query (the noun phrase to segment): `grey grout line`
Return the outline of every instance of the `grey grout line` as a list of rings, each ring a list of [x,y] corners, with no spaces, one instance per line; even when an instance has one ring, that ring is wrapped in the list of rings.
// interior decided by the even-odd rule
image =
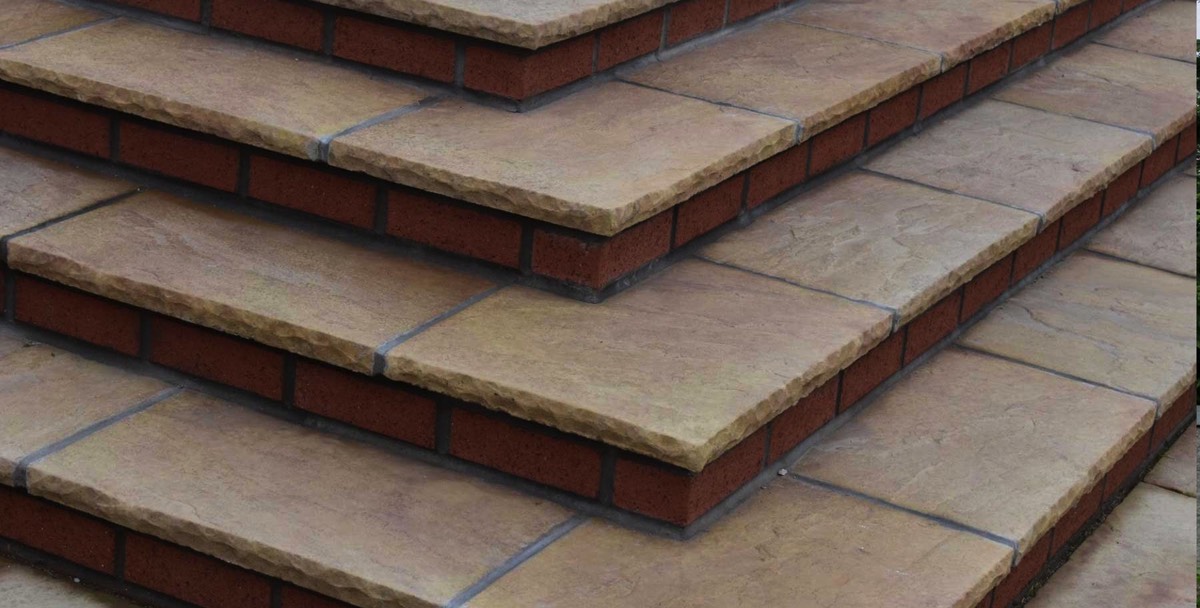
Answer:
[[[691,94],[674,91],[656,86],[627,79],[619,75],[615,78],[619,82],[684,98],[702,101],[716,106],[729,108],[748,112],[787,121],[795,125],[798,133],[803,129],[801,121],[795,118],[768,112],[727,102],[718,101]]]
[[[141,402],[117,414],[92,424],[62,439],[35,451],[20,460],[14,472],[13,477],[15,487],[28,490],[27,477],[29,467],[40,460],[88,437],[123,421],[156,405],[182,392],[183,388],[179,386],[174,386],[162,390]]]
[[[1165,273],[1191,281],[1196,281],[1198,277],[1146,264],[1130,259],[1084,247],[1083,250],[1090,254],[1117,262],[1123,263],[1147,269]]]
[[[552,544],[591,519],[585,515],[577,514],[557,525],[541,537],[526,547],[487,574],[481,579],[464,590],[446,603],[444,608],[460,608],[510,572],[514,570]]]
[[[385,112],[329,135],[318,138],[318,149],[315,158],[309,159],[329,165],[330,146],[334,140],[377,125],[382,123],[420,110],[433,105],[443,100],[444,95],[430,95],[415,103]]]
[[[1014,205],[952,190],[869,168],[864,165],[856,167],[858,170],[881,177],[929,189],[946,194],[970,199],[985,203],[1004,207],[1038,217],[1038,234],[1049,224],[1044,214],[1014,206]]]
[[[387,363],[386,354],[396,347],[426,331],[510,286],[513,283],[504,283],[489,288],[461,302],[452,308],[422,323],[416,327],[393,337],[376,348],[374,355],[373,375],[381,375],[385,371]]]
[[[1036,111],[1041,113],[1069,118],[1086,122],[1093,124],[1122,130],[1144,136],[1149,138],[1153,149],[1157,149],[1160,145],[1156,136],[1152,133],[1131,127],[1113,124],[1072,114],[1058,112],[1054,112],[1038,107],[1000,98],[993,95],[986,98],[992,101]],[[1046,67],[1050,67],[1048,63]]]
[[[11,49],[25,45],[35,43],[43,40],[77,32],[117,20],[119,17],[115,15],[110,16],[68,28],[39,35],[29,39],[5,45],[0,45],[0,51]]]
[[[793,24],[843,35],[864,40],[868,40],[895,48],[900,48],[923,53],[939,58],[938,72],[934,77],[946,73],[948,69],[945,54],[937,51],[873,37],[867,35],[805,22],[794,16],[783,16],[781,20]],[[997,46],[1004,44],[1008,39],[1000,42]],[[972,58],[968,58],[963,64]],[[949,68],[957,67],[958,64]],[[984,52],[991,49],[985,49]]]
[[[118,203],[142,192],[141,187],[98,201],[76,210],[40,223],[34,226],[0,237],[0,263],[8,264],[8,246],[10,241],[70,220],[108,206]]]
[[[1122,47],[1098,40],[1094,40],[1092,43],[1109,48],[1167,60],[1173,61],[1194,67],[1198,66],[1194,60],[1181,60],[1177,58]]]
[[[1154,397],[1087,379],[1065,372],[1046,367],[1033,363],[959,342],[956,342],[954,347],[980,355],[1005,361],[1047,373],[1066,379],[1096,387],[1106,389],[1148,401],[1158,405],[1158,400]]]

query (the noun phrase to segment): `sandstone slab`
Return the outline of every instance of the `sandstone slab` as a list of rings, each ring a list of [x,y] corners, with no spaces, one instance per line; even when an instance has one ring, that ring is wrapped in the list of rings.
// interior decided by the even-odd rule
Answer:
[[[1197,426],[1190,426],[1148,474],[1145,479],[1146,483],[1155,485],[1170,490],[1193,497],[1197,496]]]
[[[610,83],[594,87],[531,112],[513,113],[452,99],[332,141],[330,159],[333,165],[555,224],[609,236],[658,213],[793,145],[795,134],[794,122],[622,83]]]
[[[299,55],[239,41],[186,32],[144,22],[122,19],[0,51],[0,75],[7,81],[297,157],[315,159],[322,139],[385,113],[417,103],[426,96],[422,91]]]
[[[797,120],[803,128],[802,137],[807,138],[900,93],[937,74],[940,68],[940,56],[863,38],[777,20],[745,30],[629,74],[628,79],[654,87]]]
[[[561,507],[455,473],[341,439],[193,393],[184,393],[56,453],[31,469],[29,481],[33,493],[135,529],[366,608],[393,606],[439,606],[571,515]]]
[[[56,578],[27,566],[0,559],[0,608],[137,608],[132,604],[119,598],[91,590],[63,579]]]
[[[701,261],[685,261],[601,304],[586,304],[524,287],[507,288],[406,342],[389,352],[386,375],[697,471],[880,342],[890,332],[891,316],[883,310]]]
[[[1190,608],[1196,605],[1195,567],[1196,561],[1196,499],[1141,483],[1055,574],[1028,605],[1032,608],[1091,608],[1097,606],[1116,608]]]
[[[66,164],[46,160],[16,151],[0,148],[0,237],[31,228],[121,194],[133,191],[137,186],[123,180],[79,170]]]
[[[1168,181],[1134,206],[1115,222],[1095,236],[1088,245],[1089,249],[1142,264],[1190,276],[1197,276],[1197,236],[1193,225],[1195,206],[1195,173]]]
[[[1196,377],[1196,335],[1195,281],[1153,269],[1084,253],[1073,256],[994,311],[962,337],[962,344],[1151,398],[1161,404],[1171,404]]]
[[[6,0],[4,9],[0,14],[0,47],[24,42],[42,36],[75,28],[104,18],[108,16],[98,11],[72,6],[53,0]]]
[[[1150,401],[1064,378],[989,356],[954,349],[942,352],[891,389],[866,410],[817,445],[792,468],[797,473],[996,534],[1017,543],[1024,553],[1152,426],[1156,406]]]
[[[1193,25],[1196,8],[1195,3],[1185,0],[1167,0],[1126,19],[1121,24],[1098,37],[1097,41],[1103,44],[1191,63],[1195,64],[1195,41]]]
[[[368,374],[374,366],[374,350],[393,337],[411,330],[493,286],[489,281],[434,265],[273,224],[152,191],[11,241],[8,260],[14,268],[97,294]]]
[[[785,204],[758,219],[752,226],[730,233],[702,250],[701,256],[858,300],[867,301],[896,310],[899,323],[906,323],[1033,236],[1037,227],[1037,215],[868,173],[856,172],[840,177]]]
[[[866,165],[873,170],[1038,213],[1048,224],[1094,194],[1150,153],[1151,142],[1148,136],[1113,127],[997,101],[988,100],[959,113],[900,143]]]

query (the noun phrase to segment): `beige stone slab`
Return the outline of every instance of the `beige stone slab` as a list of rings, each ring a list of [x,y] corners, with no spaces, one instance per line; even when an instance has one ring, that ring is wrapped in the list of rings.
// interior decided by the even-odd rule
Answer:
[[[1190,608],[1196,605],[1195,567],[1196,563],[1196,500],[1151,486],[1140,484],[1056,573],[1029,604],[1029,608],[1091,608],[1102,606],[1109,608]]]
[[[1196,5],[1188,0],[1171,0],[1157,4],[1126,19],[1116,27],[1098,37],[1097,41],[1104,44],[1191,63],[1196,63],[1194,28]]]
[[[97,294],[362,372],[372,371],[375,349],[392,338],[415,328],[493,286],[484,279],[374,249],[362,247],[191,202],[152,191],[9,242],[9,261],[12,267]]]
[[[683,261],[645,282],[596,306],[521,287],[509,288],[473,306],[397,347],[388,354],[387,375],[574,433],[596,439],[697,471],[884,339],[892,322],[886,311],[701,261]]]
[[[944,55],[948,68],[997,45],[1052,18],[1055,13],[1055,2],[1050,0],[815,0],[799,5],[787,18],[799,22],[926,50]]]
[[[63,216],[117,195],[133,191],[137,187],[126,181],[77,169],[69,165],[46,160],[0,147],[0,236],[6,236]]]
[[[1190,426],[1147,475],[1144,482],[1193,497],[1197,496],[1197,426]]]
[[[0,359],[35,343],[27,340],[16,332],[12,327],[8,325],[0,324]]]
[[[341,439],[194,393],[184,393],[77,443],[33,466],[29,478],[31,492],[118,523],[367,608],[398,606],[439,606],[571,515],[551,503],[360,444]]]
[[[899,323],[906,323],[1036,234],[1038,218],[1034,214],[858,171],[840,177],[777,208],[746,228],[729,234],[700,251],[704,257],[859,300],[867,301],[897,310]]]
[[[449,100],[332,141],[330,164],[548,222],[609,236],[672,206],[754,164],[791,146],[796,135],[794,122],[622,83],[610,83],[596,86],[528,113],[512,113],[457,100]]]
[[[74,584],[26,566],[0,559],[0,608],[135,608],[135,606],[120,598],[91,590],[76,583]]]
[[[939,73],[940,57],[930,53],[783,21],[775,21],[741,31],[715,42],[638,70],[626,76],[631,80],[658,88],[799,120],[806,139]]]
[[[1152,146],[1148,136],[1117,128],[998,101],[987,100],[963,111],[900,143],[866,165],[873,170],[1038,213],[1049,223],[1098,191],[1149,154]]]
[[[0,13],[0,47],[25,42],[38,37],[65,31],[105,18],[107,15],[98,11],[67,5],[55,0],[5,0],[4,8]]]
[[[526,48],[537,48],[598,29],[606,25],[627,19],[667,4],[673,0],[316,0],[323,3],[415,23],[434,28]]]
[[[0,75],[7,81],[294,156],[316,159],[320,140],[385,113],[414,104],[427,95],[414,87],[387,81],[301,55],[234,40],[191,33],[149,23],[123,19],[0,51]]]
[[[954,349],[940,353],[807,453],[792,469],[800,474],[1017,541],[1020,550],[1025,553],[1152,425],[1156,406],[1150,401],[1068,379],[985,355]]]
[[[1196,179],[1194,173],[1170,180],[1134,206],[1118,220],[1095,236],[1088,245],[1089,249],[1142,264],[1190,276],[1197,275],[1197,238],[1194,225]]]
[[[467,605],[473,608],[524,606],[586,608],[634,606],[647,608],[787,607],[802,608],[876,608],[882,605],[897,608],[972,608],[1007,570],[1011,549],[980,537],[949,529],[912,515],[786,479],[773,482],[702,535],[688,542],[651,537],[595,519],[575,530],[499,580]]]
[[[1159,404],[1171,404],[1196,377],[1196,330],[1195,281],[1150,268],[1082,253],[1068,259],[993,312],[961,338],[962,344],[1156,399]]]
[[[3,412],[3,422],[0,426],[0,483],[12,485],[14,472],[22,459],[91,425],[127,410],[169,387],[162,382],[96,363],[57,349],[40,345],[27,345],[16,337],[0,335],[0,408]]]
[[[1154,56],[1093,44],[1084,46],[998,91],[995,98],[1060,114],[1078,117],[1149,133],[1159,142],[1165,142],[1194,120],[1196,111],[1195,86],[1195,66]]]

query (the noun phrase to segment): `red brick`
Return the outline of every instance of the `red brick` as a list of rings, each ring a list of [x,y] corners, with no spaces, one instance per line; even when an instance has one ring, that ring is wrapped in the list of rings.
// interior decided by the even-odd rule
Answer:
[[[1186,127],[1180,134],[1180,142],[1176,157],[1176,164],[1197,153],[1197,124],[1194,120],[1191,124]]]
[[[1150,0],[1125,0],[1124,5],[1124,11],[1127,12],[1132,10],[1142,5]]]
[[[693,522],[756,476],[762,469],[766,429],[764,428],[747,438],[711,463],[700,474],[690,474],[686,471],[654,463],[622,457],[618,458],[615,469],[614,506],[684,527]]]
[[[993,606],[1000,607],[1007,607],[1022,595],[1022,593],[1044,568],[1048,561],[1052,535],[1047,533],[1023,556],[1018,563],[1001,582],[994,591]]]
[[[684,0],[671,6],[668,24],[667,41],[668,45],[674,45],[700,35],[720,29],[724,23],[724,19],[726,0]]]
[[[10,488],[0,485],[0,536],[57,556],[94,570],[110,574],[115,574],[116,531],[114,527],[104,522],[54,504],[48,501],[32,497]]]
[[[672,212],[667,211],[626,230],[609,239],[597,241],[586,241],[573,236],[537,229],[534,238],[532,260],[533,273],[601,290],[617,278],[669,253]]]
[[[447,83],[454,82],[456,54],[455,42],[452,37],[410,27],[395,25],[349,16],[339,16],[336,21],[332,53],[338,57]]]
[[[229,192],[236,192],[239,172],[239,151],[235,146],[200,137],[160,128],[137,122],[122,121],[120,128],[119,161],[130,165],[190,182]]]
[[[1014,253],[997,262],[973,278],[964,288],[962,312],[960,322],[965,322],[998,298],[1007,290],[1011,283],[1015,257]]]
[[[662,33],[665,11],[658,10],[609,26],[598,33],[598,57],[597,70],[604,70],[633,59],[653,52],[659,49],[662,39]]]
[[[1014,286],[1052,257],[1057,250],[1058,237],[1063,220],[1058,220],[1048,226],[1032,239],[1020,247],[1015,253],[1015,257],[1012,283]]]
[[[776,417],[771,425],[770,452],[768,458],[769,463],[775,463],[793,449],[833,419],[837,410],[837,397],[840,379],[836,376],[831,379]]]
[[[1101,210],[1104,193],[1100,192],[1067,212],[1062,219],[1062,229],[1059,239],[1058,249],[1062,250],[1068,247],[1080,238],[1089,230],[1098,224],[1101,218]]]
[[[907,335],[903,363],[907,365],[919,357],[952,332],[958,327],[958,321],[963,300],[963,290],[959,289],[947,296],[910,322],[906,327]]]
[[[851,365],[843,372],[841,400],[838,411],[845,411],[900,370],[904,344],[904,332],[898,331]]]
[[[788,189],[806,181],[810,147],[810,142],[806,142],[776,155],[754,166],[748,173],[749,182],[747,204],[748,208],[755,208]]]
[[[775,8],[779,5],[778,0],[730,0],[728,14],[728,23],[734,23],[765,12]]]
[[[374,226],[377,187],[369,182],[316,166],[294,161],[255,155],[251,157],[248,193],[251,197],[284,207],[361,228],[370,229]]]
[[[284,584],[281,589],[281,597],[280,608],[352,608],[350,605],[315,593]]]
[[[1053,541],[1050,556],[1055,556],[1074,538],[1099,511],[1103,497],[1104,481],[1102,477],[1089,492],[1080,499],[1056,524],[1053,531]]]
[[[976,608],[994,608],[993,604],[995,592],[992,591],[982,600],[974,607]]]
[[[867,147],[872,147],[912,126],[916,120],[920,97],[920,87],[916,86],[886,101],[869,111],[869,124],[867,140]]]
[[[1054,28],[1052,44],[1052,49],[1059,49],[1078,39],[1088,31],[1089,21],[1091,10],[1091,2],[1086,2],[1068,10],[1056,18]]]
[[[972,59],[969,64],[969,72],[967,90],[968,95],[974,94],[983,88],[1000,80],[1008,73],[1010,60],[1012,53],[1012,43],[1009,41],[991,50],[981,54]]]
[[[1013,53],[1010,71],[1014,71],[1038,59],[1049,51],[1053,27],[1053,22],[1049,22],[1025,33],[1016,38],[1013,43]]]
[[[201,0],[113,0],[117,3],[179,18],[194,21],[201,21]]]
[[[320,51],[323,47],[324,15],[318,9],[284,0],[257,0],[250,2],[243,0],[212,0],[211,13],[211,22],[214,27],[235,31],[243,34],[313,51]]]
[[[478,210],[421,192],[395,190],[389,193],[388,234],[450,252],[512,268],[519,268],[523,226],[517,219]]]
[[[13,275],[16,282],[15,315],[16,320],[132,356],[138,355],[140,348],[140,314],[137,309],[96,296],[23,275]]]
[[[1148,187],[1168,172],[1174,167],[1179,138],[1177,136],[1165,142],[1150,155],[1145,161],[1140,184],[1142,188]]]
[[[1178,398],[1164,410],[1155,424],[1151,444],[1151,452],[1156,453],[1163,448],[1166,442],[1170,437],[1194,412],[1197,404],[1196,397],[1196,387],[1193,383],[1190,389]]]
[[[1121,14],[1122,0],[1094,0],[1090,28],[1093,30],[1111,21]]]
[[[863,150],[866,130],[866,113],[860,113],[825,131],[813,136],[811,143],[811,158],[809,170],[809,177],[819,175],[853,158]]]
[[[0,130],[14,135],[61,147],[92,156],[106,158],[110,155],[111,118],[104,114],[75,105],[9,90],[0,89]]]
[[[297,408],[340,421],[380,434],[433,450],[436,444],[437,405],[432,399],[405,390],[399,386],[373,379],[369,377],[310,361],[299,361],[296,366],[294,404]]]
[[[7,311],[6,293],[7,291],[7,278],[5,268],[0,264],[0,313],[3,313]]]
[[[746,174],[742,173],[701,193],[679,206],[676,222],[674,247],[679,247],[733,219],[740,213]]]
[[[215,331],[166,318],[156,316],[151,319],[150,358],[153,362],[192,375],[251,392],[277,401],[282,398],[283,372],[283,353]]]
[[[464,80],[465,87],[512,99],[525,99],[586,77],[592,74],[595,38],[591,36],[581,36],[534,51],[489,44],[471,45],[467,47]]]
[[[960,64],[951,70],[925,82],[922,86],[921,108],[919,118],[925,119],[963,99],[965,89],[968,64]]]
[[[598,496],[601,482],[601,449],[583,440],[540,431],[529,425],[519,424],[498,416],[456,408],[452,414],[450,454],[459,458],[579,495],[594,498]]]
[[[1152,436],[1152,432],[1146,432],[1121,458],[1108,473],[1105,482],[1104,501],[1107,501],[1114,496],[1135,479],[1138,469],[1149,459]]]
[[[1138,192],[1140,183],[1143,164],[1140,163],[1127,171],[1108,185],[1104,195],[1102,215],[1106,217],[1121,208]]]
[[[125,577],[128,581],[205,608],[269,608],[271,600],[271,584],[268,578],[216,559],[141,534],[129,533],[126,542]]]

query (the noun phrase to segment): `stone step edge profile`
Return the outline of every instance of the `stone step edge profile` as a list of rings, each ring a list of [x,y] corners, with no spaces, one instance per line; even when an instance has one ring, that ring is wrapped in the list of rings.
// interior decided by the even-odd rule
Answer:
[[[1140,162],[1104,190],[904,326],[831,379],[696,473],[608,445],[392,380],[348,371],[242,338],[187,323],[10,269],[6,256],[0,269],[6,288],[0,303],[9,319],[231,388],[277,406],[308,413],[314,422],[333,420],[402,442],[439,461],[481,467],[533,485],[569,506],[614,518],[624,524],[685,538],[707,527],[752,492],[761,477],[769,476],[798,446],[845,413],[982,316],[990,306],[1025,283],[1101,224],[1116,218],[1118,210],[1151,191],[1152,179],[1163,179],[1170,171],[1150,175]],[[505,450],[480,450],[456,437],[499,438]],[[188,346],[163,352],[150,347],[157,342]]]

